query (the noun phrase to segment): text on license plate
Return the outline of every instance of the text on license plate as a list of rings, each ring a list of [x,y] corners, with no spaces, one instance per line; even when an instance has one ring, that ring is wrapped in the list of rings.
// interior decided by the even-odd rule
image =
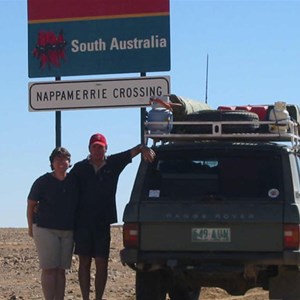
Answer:
[[[231,242],[231,232],[230,228],[192,228],[192,242]]]

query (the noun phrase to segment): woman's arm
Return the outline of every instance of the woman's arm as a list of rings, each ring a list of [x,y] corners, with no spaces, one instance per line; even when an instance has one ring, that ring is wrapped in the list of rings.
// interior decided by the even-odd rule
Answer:
[[[38,202],[28,199],[27,204],[27,217],[28,229],[28,233],[30,237],[33,237],[32,227],[33,223],[33,218],[34,216],[37,203]]]

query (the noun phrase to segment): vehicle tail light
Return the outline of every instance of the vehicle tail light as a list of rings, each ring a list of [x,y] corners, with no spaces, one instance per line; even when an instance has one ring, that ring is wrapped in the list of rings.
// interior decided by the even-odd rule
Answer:
[[[123,243],[124,247],[129,247],[134,248],[139,246],[139,227],[137,223],[125,223],[123,226]]]
[[[284,248],[287,249],[299,249],[300,247],[300,226],[296,224],[295,225],[289,224],[288,225],[284,225]]]

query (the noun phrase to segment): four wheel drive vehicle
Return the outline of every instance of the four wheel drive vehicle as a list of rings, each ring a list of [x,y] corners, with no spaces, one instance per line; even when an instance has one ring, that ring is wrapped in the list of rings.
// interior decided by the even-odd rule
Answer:
[[[146,138],[152,138],[155,142],[153,148],[157,155],[155,162],[149,163],[141,161],[133,188],[130,200],[125,209],[123,219],[123,236],[124,248],[120,253],[122,262],[136,271],[136,300],[165,300],[168,293],[171,300],[198,300],[201,287],[219,287],[234,295],[243,295],[249,288],[260,287],[269,291],[269,299],[300,300],[300,180],[299,137],[297,123],[289,121],[287,132],[261,132],[258,127],[267,125],[256,120],[257,132],[253,132],[253,124],[249,127],[251,132],[230,133],[230,130],[223,130],[223,126],[230,127],[230,122],[211,122],[211,133],[201,134],[201,121],[198,125],[200,133],[166,134],[146,134]],[[202,125],[207,127],[207,119]],[[239,125],[234,122],[233,128]]]

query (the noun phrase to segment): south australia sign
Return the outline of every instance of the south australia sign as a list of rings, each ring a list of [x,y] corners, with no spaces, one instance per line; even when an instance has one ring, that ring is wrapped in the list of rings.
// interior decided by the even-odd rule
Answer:
[[[28,0],[28,77],[52,77],[99,74],[108,74],[163,71],[170,71],[170,29],[169,0],[62,0]]]

